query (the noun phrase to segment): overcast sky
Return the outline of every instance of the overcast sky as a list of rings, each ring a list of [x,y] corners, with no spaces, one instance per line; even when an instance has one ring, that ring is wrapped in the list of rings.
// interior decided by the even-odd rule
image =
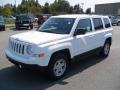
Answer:
[[[78,2],[81,6],[81,3],[84,3],[83,7],[84,9],[85,11],[85,9],[90,7],[90,9],[91,7],[93,12],[94,10],[94,8],[95,4],[108,3],[120,2],[120,0],[66,0],[69,1],[70,4],[73,5],[78,4]],[[0,5],[5,5],[3,4],[9,3],[14,4],[15,2],[15,0],[0,0]],[[55,1],[53,0],[38,0],[41,5],[44,5],[45,2],[53,3]],[[16,0],[17,5],[21,3],[20,2],[23,0]]]

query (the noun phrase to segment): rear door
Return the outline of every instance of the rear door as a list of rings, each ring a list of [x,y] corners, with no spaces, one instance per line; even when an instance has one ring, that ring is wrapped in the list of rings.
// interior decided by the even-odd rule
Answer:
[[[103,46],[104,40],[105,39],[104,34],[105,32],[103,22],[101,18],[94,18],[92,19],[93,21],[94,30],[93,34],[94,36],[93,40],[94,44],[93,42],[93,47],[96,48]]]

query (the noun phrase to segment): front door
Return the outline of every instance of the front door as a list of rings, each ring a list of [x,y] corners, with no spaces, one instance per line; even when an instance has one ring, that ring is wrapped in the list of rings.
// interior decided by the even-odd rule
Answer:
[[[89,19],[80,19],[80,22],[79,20],[78,24],[76,28],[76,30],[86,30],[86,33],[84,34],[80,34],[79,36],[79,34],[74,37],[74,40],[75,44],[74,42],[75,46],[75,54],[78,55],[86,52],[93,49],[94,42],[93,41],[94,36],[92,30],[92,28],[91,19],[87,18]]]

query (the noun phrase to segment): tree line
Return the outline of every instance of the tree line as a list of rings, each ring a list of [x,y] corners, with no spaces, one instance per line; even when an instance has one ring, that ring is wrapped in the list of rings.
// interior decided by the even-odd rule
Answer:
[[[82,7],[78,4],[77,4],[73,6],[71,6],[69,2],[66,0],[56,0],[51,4],[50,5],[47,1],[43,6],[37,1],[39,0],[22,0],[22,1],[18,6],[10,4],[7,4],[3,6],[0,6],[0,14],[1,14],[7,17],[12,16],[13,16],[23,13],[30,13],[34,15],[41,14],[56,14],[54,15],[59,14],[78,14],[87,13],[87,14],[91,13],[91,8],[89,8],[85,11],[87,12],[84,12]]]

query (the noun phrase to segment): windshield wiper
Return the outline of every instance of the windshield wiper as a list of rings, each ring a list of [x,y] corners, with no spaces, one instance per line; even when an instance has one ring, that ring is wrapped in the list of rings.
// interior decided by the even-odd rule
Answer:
[[[48,30],[42,30],[44,31],[39,31],[42,32],[52,33],[56,33],[55,32]]]

